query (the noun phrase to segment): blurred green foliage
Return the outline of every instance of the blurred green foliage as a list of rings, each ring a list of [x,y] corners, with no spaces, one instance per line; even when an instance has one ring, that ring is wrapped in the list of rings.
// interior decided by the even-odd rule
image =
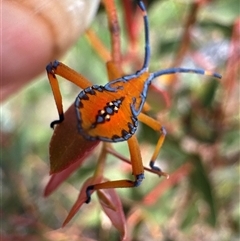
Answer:
[[[170,93],[171,106],[153,114],[158,117],[169,132],[158,160],[160,166],[170,174],[187,162],[192,164],[193,170],[181,181],[164,192],[158,199],[157,203],[150,207],[144,206],[140,201],[162,180],[152,174],[146,174],[146,179],[138,189],[123,189],[119,190],[127,217],[136,205],[143,210],[144,216],[134,228],[134,240],[238,240],[240,234],[239,225],[240,212],[239,203],[239,93],[235,93],[239,87],[237,79],[233,91],[227,99],[221,82],[203,76],[179,75],[177,88],[169,89]],[[88,237],[98,240],[119,240],[118,234],[96,204],[94,194],[92,203],[85,206],[66,228],[60,229],[62,223],[75,200],[82,183],[93,171],[98,154],[96,150],[84,167],[72,176],[51,196],[45,200],[42,196],[48,177],[49,168],[48,147],[52,132],[48,124],[58,117],[47,76],[43,75],[1,106],[1,233],[11,240],[74,240],[74,237]],[[239,2],[235,0],[228,1],[216,0],[200,8],[194,30],[194,34],[191,48],[211,60],[216,67],[217,71],[224,75],[228,58],[228,50],[234,22],[239,14]],[[192,1],[181,1],[175,0],[163,1],[151,0],[148,7],[152,47],[151,70],[170,67],[178,47],[186,17],[189,13],[189,6]],[[104,84],[107,79],[105,65],[83,36],[62,61],[86,76],[95,84]],[[138,133],[144,160],[146,165],[158,135],[142,125]],[[100,11],[92,25],[102,40],[109,45],[109,39],[105,11]],[[124,171],[119,171],[123,165],[115,158],[109,157],[105,175],[113,180],[127,175]],[[64,81],[60,81],[65,110],[73,101],[79,90]],[[123,23],[121,23],[123,48],[126,52],[128,43]],[[116,148],[122,153],[128,154],[126,143],[118,143]],[[195,61],[190,56],[186,56],[183,65]],[[122,8],[118,5],[119,13],[122,19]],[[214,48],[218,42],[218,49]],[[213,52],[214,56],[207,54]]]

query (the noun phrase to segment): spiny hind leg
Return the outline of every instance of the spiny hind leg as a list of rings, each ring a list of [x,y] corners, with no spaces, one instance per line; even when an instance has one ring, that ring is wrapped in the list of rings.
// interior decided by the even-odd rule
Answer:
[[[89,203],[91,200],[91,195],[92,191],[101,189],[118,188],[130,188],[139,186],[144,178],[144,171],[139,145],[137,139],[135,135],[133,135],[128,141],[127,140],[130,153],[130,157],[132,166],[132,171],[135,178],[135,180],[134,181],[130,180],[125,180],[109,181],[102,183],[92,185],[87,188],[86,191],[87,198],[86,203]]]

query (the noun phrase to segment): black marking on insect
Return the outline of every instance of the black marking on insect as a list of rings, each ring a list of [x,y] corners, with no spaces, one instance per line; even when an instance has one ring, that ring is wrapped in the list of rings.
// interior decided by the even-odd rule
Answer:
[[[93,122],[92,128],[94,128],[99,124],[104,124],[106,120],[107,121],[110,121],[112,115],[115,115],[113,114],[118,113],[118,111],[124,99],[124,97],[119,98],[121,99],[117,99],[106,104],[106,106],[101,110],[99,110],[97,117],[96,115],[96,120],[94,124]]]

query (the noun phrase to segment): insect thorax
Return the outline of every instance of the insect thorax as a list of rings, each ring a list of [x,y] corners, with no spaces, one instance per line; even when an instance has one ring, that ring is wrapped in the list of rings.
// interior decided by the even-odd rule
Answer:
[[[140,112],[145,100],[142,95],[142,91],[145,87],[137,88],[136,86],[132,86],[131,81],[127,81],[124,79],[120,79],[111,82],[104,86],[94,85],[83,90],[80,93],[76,99],[75,104],[78,121],[78,127],[80,134],[89,140],[101,140],[111,142],[115,142],[124,141],[130,138],[136,131],[138,124],[137,116]]]

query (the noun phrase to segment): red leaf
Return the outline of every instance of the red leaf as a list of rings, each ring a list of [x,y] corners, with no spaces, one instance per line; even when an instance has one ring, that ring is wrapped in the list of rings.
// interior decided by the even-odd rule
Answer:
[[[73,206],[70,211],[62,226],[63,227],[69,222],[78,211],[81,207],[86,201],[87,200],[86,189],[88,186],[101,182],[102,178],[103,177],[91,177],[85,181],[83,185],[79,194],[78,198]]]
[[[61,171],[65,169],[75,162],[85,159],[93,150],[99,143],[99,141],[88,141],[81,136],[78,131],[77,124],[77,119],[75,111],[74,105],[71,105],[69,109],[65,113],[64,117],[65,117],[64,121],[60,124],[56,126],[50,143],[50,147],[49,151],[50,155],[50,174],[56,173]]]
[[[126,226],[126,221],[125,216],[120,198],[119,197],[115,190],[116,189],[103,189],[101,190],[97,190],[97,194],[101,205],[103,210],[105,213],[109,218],[114,226],[122,235],[122,240],[126,240],[127,239]]]
[[[106,192],[103,191],[105,190],[97,190],[97,194],[100,202],[102,206],[103,206],[116,212],[117,210],[114,203],[112,203],[112,202],[109,198],[109,197]]]
[[[74,163],[64,170],[58,173],[53,174],[50,178],[49,183],[48,181],[46,188],[45,186],[44,196],[46,197],[50,195],[60,184],[64,181],[77,169],[81,166],[84,160],[84,158],[81,158],[81,159]]]

